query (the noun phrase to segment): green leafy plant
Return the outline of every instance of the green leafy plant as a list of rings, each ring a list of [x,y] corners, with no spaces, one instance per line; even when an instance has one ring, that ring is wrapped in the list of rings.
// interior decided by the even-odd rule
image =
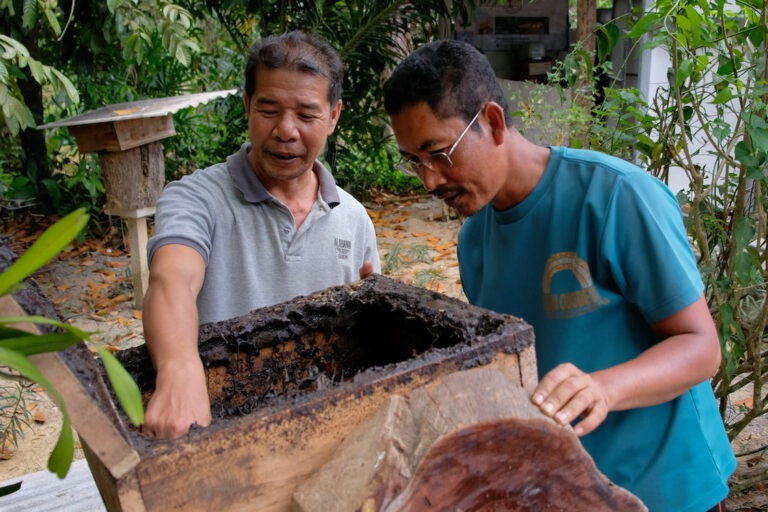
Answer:
[[[31,355],[62,350],[80,341],[89,339],[89,334],[71,325],[40,316],[0,317],[0,364],[14,371],[3,371],[1,376],[12,380],[27,379],[35,382],[54,398],[62,410],[63,424],[58,440],[49,458],[48,468],[62,478],[66,475],[71,463],[74,449],[70,419],[65,403],[53,384],[43,375],[29,357]],[[46,230],[30,248],[12,265],[0,275],[0,296],[10,294],[23,285],[23,280],[61,251],[86,225],[88,217],[83,208],[66,216]],[[132,422],[137,425],[143,424],[143,407],[139,390],[129,375],[112,354],[100,348],[99,353],[103,361],[109,378],[121,405]],[[57,331],[36,335],[11,326],[23,322],[29,322],[56,327]]]
[[[419,287],[426,288],[434,291],[438,291],[441,283],[445,282],[446,278],[445,273],[445,269],[442,267],[430,267],[426,269],[419,270],[414,277],[413,285]]]
[[[29,389],[32,384],[30,381],[25,380],[23,381],[10,382],[7,384],[0,384],[0,451],[7,450],[11,445],[14,447],[18,446],[18,440],[23,434],[23,428],[29,427],[29,420],[31,416],[26,403],[26,396],[30,393]]]

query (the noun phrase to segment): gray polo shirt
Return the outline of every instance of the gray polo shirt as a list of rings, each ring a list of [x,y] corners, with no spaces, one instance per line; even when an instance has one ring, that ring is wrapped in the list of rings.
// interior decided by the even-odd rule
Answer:
[[[149,260],[159,247],[168,244],[180,244],[193,248],[201,254],[206,264],[205,279],[197,301],[200,323],[218,321],[241,315],[254,309],[278,303],[325,288],[359,279],[359,270],[365,260],[371,261],[378,273],[380,268],[374,227],[363,206],[344,190],[336,186],[332,176],[319,161],[312,167],[319,179],[319,195],[309,214],[297,231],[290,209],[267,191],[255,174],[247,160],[250,143],[246,143],[227,161],[193,173],[167,185],[157,204],[154,235],[148,242]]]

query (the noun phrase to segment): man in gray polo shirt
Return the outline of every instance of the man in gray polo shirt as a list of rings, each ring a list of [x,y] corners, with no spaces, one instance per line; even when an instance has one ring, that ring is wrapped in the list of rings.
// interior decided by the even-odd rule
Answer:
[[[338,120],[341,109],[342,63],[336,51],[321,38],[297,32],[268,37],[252,47],[246,70],[245,106],[250,140],[225,162],[196,172],[166,186],[157,206],[155,236],[149,241],[150,283],[145,299],[144,324],[146,342],[157,373],[156,390],[146,409],[144,432],[163,438],[176,438],[186,433],[191,424],[209,425],[211,416],[202,364],[197,349],[197,332],[200,323],[219,321],[331,286],[353,281],[380,269],[374,228],[362,205],[335,184],[332,176],[317,159]]]

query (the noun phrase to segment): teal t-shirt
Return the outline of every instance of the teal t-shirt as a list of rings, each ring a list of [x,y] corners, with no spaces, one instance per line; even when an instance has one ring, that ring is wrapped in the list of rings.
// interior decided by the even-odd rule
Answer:
[[[649,325],[668,317],[698,300],[704,288],[686,235],[679,206],[673,194],[660,181],[628,162],[597,152],[553,147],[550,160],[540,183],[524,201],[509,210],[496,211],[490,204],[466,221],[460,232],[458,248],[462,283],[469,303],[523,318],[534,327],[537,360],[540,377],[562,362],[570,362],[589,373],[633,359],[658,341]],[[614,482],[639,496],[652,511],[705,511],[728,495],[727,479],[737,466],[709,382],[703,382],[674,400],[655,406],[610,413],[600,427],[581,440],[601,471]]]

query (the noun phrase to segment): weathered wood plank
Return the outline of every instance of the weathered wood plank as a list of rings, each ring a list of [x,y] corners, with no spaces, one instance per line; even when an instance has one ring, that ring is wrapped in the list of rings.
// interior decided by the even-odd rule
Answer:
[[[175,130],[172,115],[163,116],[81,125],[68,126],[69,131],[75,137],[80,153],[117,152],[134,148],[175,135]]]

